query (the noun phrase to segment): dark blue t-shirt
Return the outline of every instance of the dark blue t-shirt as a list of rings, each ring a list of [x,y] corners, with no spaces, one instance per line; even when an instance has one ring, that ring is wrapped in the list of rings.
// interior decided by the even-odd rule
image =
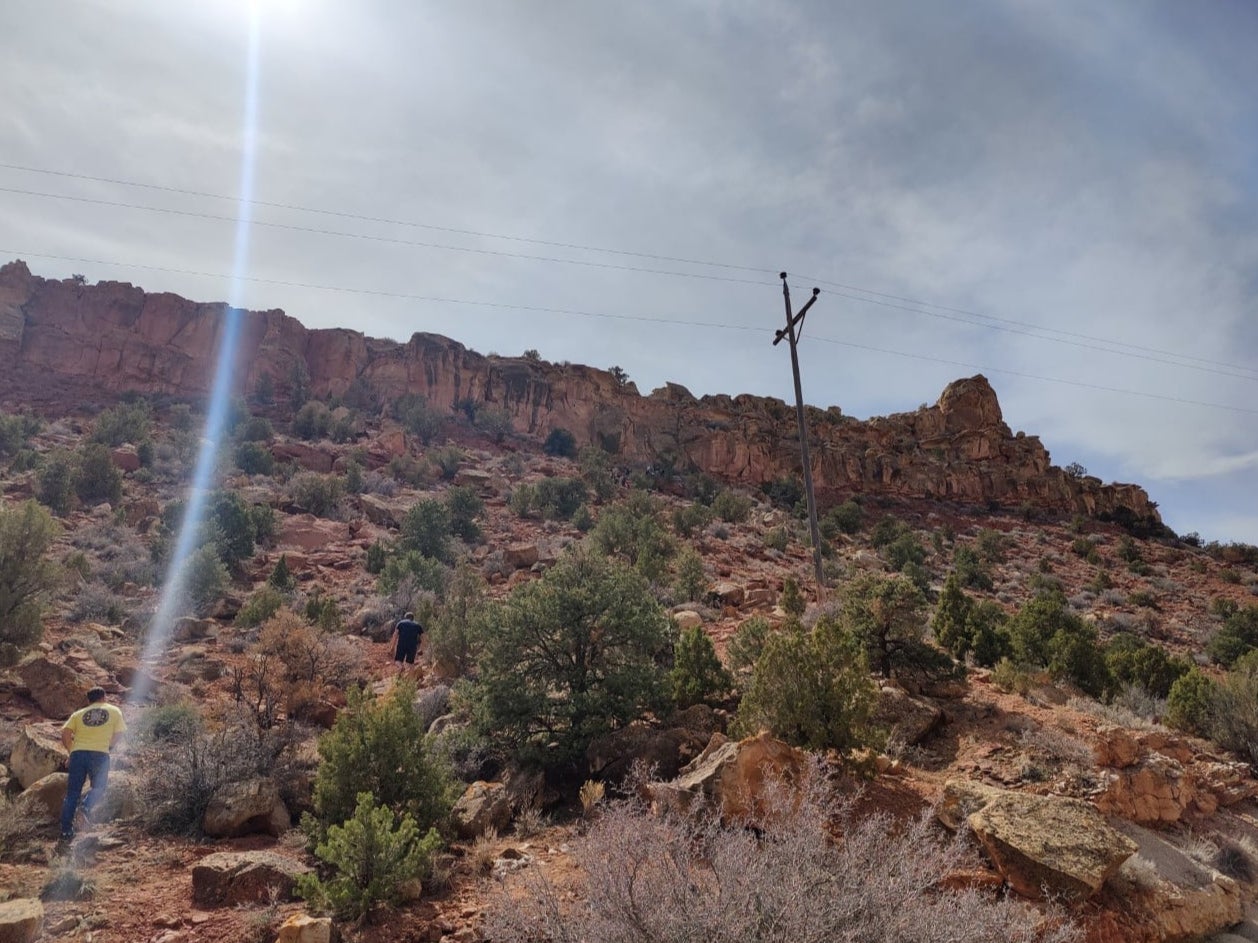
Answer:
[[[412,620],[403,619],[397,623],[396,630],[398,637],[398,646],[405,650],[416,647],[424,628],[418,623]]]

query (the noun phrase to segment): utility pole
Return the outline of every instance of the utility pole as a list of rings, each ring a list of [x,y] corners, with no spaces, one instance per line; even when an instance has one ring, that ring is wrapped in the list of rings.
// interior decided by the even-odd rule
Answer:
[[[785,337],[789,339],[796,401],[796,410],[807,505],[813,550],[817,596],[818,603],[823,602],[825,596],[822,567],[821,542],[810,460],[807,431],[797,348],[798,337],[797,328],[801,328],[805,315],[817,299],[821,289],[814,287],[812,296],[798,313],[793,314],[786,272],[781,272],[786,320],[786,326],[776,332],[773,344],[777,345]]]

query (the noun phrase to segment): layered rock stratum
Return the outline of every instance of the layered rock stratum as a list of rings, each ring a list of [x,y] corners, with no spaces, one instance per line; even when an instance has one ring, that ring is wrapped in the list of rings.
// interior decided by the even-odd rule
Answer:
[[[450,407],[468,398],[508,411],[515,432],[544,436],[557,427],[571,431],[579,444],[599,444],[633,462],[665,461],[750,486],[798,473],[798,442],[791,408],[778,399],[744,395],[695,396],[673,383],[645,395],[605,370],[529,359],[483,356],[446,337],[418,332],[403,344],[344,329],[308,329],[281,310],[232,312],[225,304],[193,302],[169,293],[149,293],[128,283],[46,279],[33,274],[22,260],[0,266],[0,393],[53,402],[73,389],[158,393],[184,397],[203,397],[212,386],[216,351],[236,323],[236,392],[249,393],[268,383],[283,397],[295,376],[305,375],[315,396],[357,394],[389,401],[404,393],[420,393],[433,403]],[[1141,487],[1072,475],[1055,465],[1038,437],[1010,431],[989,381],[979,375],[951,383],[933,406],[863,422],[844,416],[838,408],[808,410],[814,480],[823,499],[836,500],[851,494],[887,495],[1159,521],[1156,506]]]

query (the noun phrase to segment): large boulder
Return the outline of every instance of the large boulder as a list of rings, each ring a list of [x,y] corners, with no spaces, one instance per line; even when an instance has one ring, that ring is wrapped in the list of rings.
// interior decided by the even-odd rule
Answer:
[[[29,689],[32,698],[44,714],[52,718],[63,720],[67,718],[76,710],[87,705],[87,693],[93,684],[87,678],[65,665],[54,661],[44,656],[38,656],[25,661],[18,667],[17,672],[23,683]]]
[[[535,542],[529,543],[517,543],[506,546],[502,551],[502,557],[504,566],[514,569],[522,569],[531,567],[539,562],[540,554],[539,545]]]
[[[21,898],[0,903],[0,943],[31,943],[42,933],[44,918],[44,908],[39,900],[31,898]]]
[[[1158,753],[1150,753],[1134,763],[1109,774],[1109,784],[1095,802],[1101,811],[1144,825],[1169,825],[1178,822],[1197,797],[1197,790],[1193,778],[1178,761]]]
[[[592,741],[585,754],[590,775],[597,779],[615,782],[623,780],[636,765],[655,770],[654,776],[670,778],[677,776],[682,767],[701,753],[709,740],[711,731],[701,733],[682,727],[659,728],[643,723],[631,723],[625,727],[599,737]]]
[[[510,822],[512,811],[512,801],[505,786],[498,782],[478,781],[470,784],[455,804],[451,814],[455,830],[463,839],[473,839],[491,830],[503,830]]]
[[[315,917],[305,914],[293,914],[284,921],[279,928],[275,943],[331,943],[333,936],[333,925],[330,917]]]
[[[945,824],[958,821],[957,811],[971,809],[964,818],[989,858],[1015,891],[1030,898],[1058,895],[1073,899],[1087,898],[1096,893],[1110,876],[1136,851],[1136,843],[1107,824],[1095,807],[1081,800],[980,787],[972,789],[952,781],[946,785],[944,808],[950,810],[939,816]]]
[[[944,713],[939,707],[925,698],[913,696],[894,686],[881,687],[872,721],[875,725],[888,731],[889,739],[897,740],[906,745],[920,744],[944,722]]]
[[[31,821],[43,825],[58,821],[67,790],[68,782],[68,774],[56,771],[35,782],[18,796],[16,803],[18,813]]]
[[[715,734],[705,750],[681,771],[676,779],[667,783],[652,783],[648,788],[653,804],[660,809],[686,810],[697,800],[705,800],[718,810],[725,821],[750,822],[762,818],[777,797],[777,791],[802,782],[807,773],[808,760],[805,754],[785,743],[764,733],[739,741],[732,741],[719,734]]]
[[[273,899],[291,899],[297,876],[310,870],[306,865],[274,852],[264,851],[222,852],[207,855],[194,865],[191,872],[193,904],[203,908],[267,902]]]
[[[214,794],[206,808],[202,824],[203,831],[210,837],[225,838],[257,833],[269,834],[278,837],[291,827],[291,818],[281,798],[276,783],[268,777],[258,777],[224,785]]]
[[[59,725],[53,724],[32,724],[23,727],[13,748],[9,761],[10,770],[21,786],[27,788],[51,773],[67,769],[68,752],[61,743]]]

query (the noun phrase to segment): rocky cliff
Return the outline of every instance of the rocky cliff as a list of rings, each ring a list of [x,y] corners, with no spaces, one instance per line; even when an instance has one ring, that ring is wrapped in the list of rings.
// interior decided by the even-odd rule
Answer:
[[[780,400],[745,395],[696,397],[672,383],[646,396],[602,370],[513,358],[485,357],[439,335],[415,334],[406,344],[370,338],[349,329],[309,330],[280,310],[239,313],[236,378],[241,393],[270,382],[282,397],[303,365],[314,396],[375,392],[385,401],[413,391],[447,407],[469,397],[508,410],[516,431],[543,436],[558,426],[572,431],[580,444],[596,442],[632,460],[647,462],[663,457],[722,478],[755,485],[798,471],[798,445],[793,410]],[[1156,508],[1141,487],[1074,477],[1051,464],[1049,453],[1036,437],[1010,433],[988,380],[979,375],[950,384],[933,407],[862,422],[843,416],[837,408],[808,410],[814,478],[819,492],[831,500],[854,492],[1043,508],[1063,512],[1158,520]],[[226,305],[196,303],[168,293],[150,294],[128,283],[43,280],[19,260],[0,268],[0,392],[36,399],[67,389],[132,390],[192,397],[204,395],[212,382],[215,354],[229,320]]]

